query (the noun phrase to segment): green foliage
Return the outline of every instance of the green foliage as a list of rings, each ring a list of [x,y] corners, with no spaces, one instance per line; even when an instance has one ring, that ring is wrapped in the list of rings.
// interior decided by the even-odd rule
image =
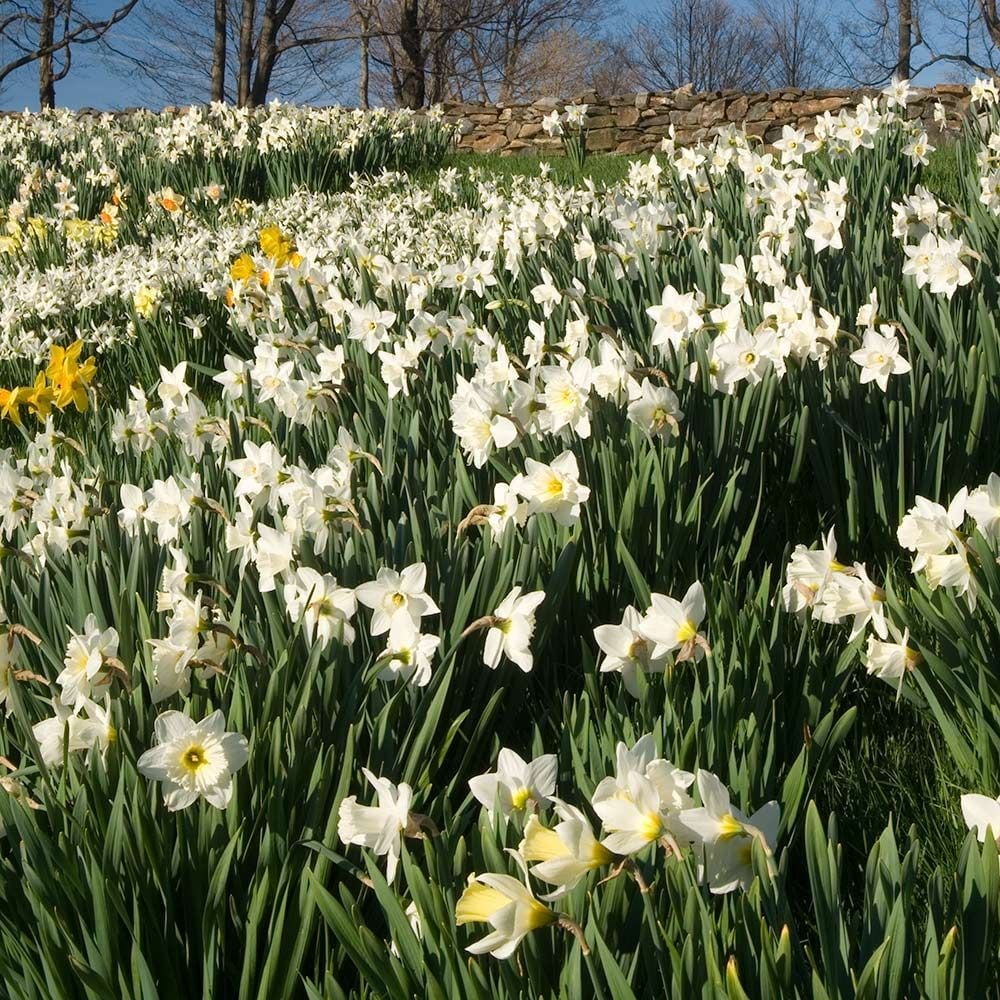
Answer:
[[[977,609],[909,573],[895,531],[917,494],[943,501],[995,471],[1000,399],[997,218],[977,202],[978,179],[967,149],[943,151],[922,174],[900,155],[903,137],[889,130],[847,163],[819,152],[811,169],[822,180],[846,179],[849,211],[844,250],[834,257],[801,240],[788,257],[789,272],[807,275],[815,305],[845,319],[825,368],[799,363],[730,394],[711,392],[706,337],[660,360],[685,414],[675,439],[650,438],[613,405],[594,408],[590,437],[572,444],[590,497],[576,526],[538,517],[499,540],[462,520],[531,459],[550,460],[553,442],[527,438],[474,469],[448,429],[456,375],[473,371],[467,353],[432,359],[403,396],[389,397],[376,357],[337,334],[311,295],[288,289],[281,309],[290,329],[345,346],[347,377],[324,416],[303,427],[245,393],[251,420],[231,411],[212,380],[227,354],[251,355],[254,333],[192,287],[154,315],[108,314],[135,324],[135,340],[112,342],[99,359],[98,407],[58,425],[71,476],[90,477],[86,534],[66,557],[22,558],[4,548],[0,592],[8,617],[41,640],[18,637],[18,666],[0,749],[25,794],[0,794],[0,992],[20,998],[305,997],[830,998],[978,998],[997,992],[1000,868],[995,842],[964,834],[957,800],[963,790],[994,790],[1000,765],[1000,578],[995,553],[979,535],[970,540],[981,597]],[[755,843],[750,890],[717,897],[699,879],[695,857],[648,850],[619,871],[591,874],[556,905],[581,934],[557,924],[528,935],[510,962],[467,954],[473,933],[455,924],[455,906],[471,873],[512,871],[508,855],[524,834],[521,817],[490,819],[469,794],[468,778],[493,768],[499,747],[559,755],[559,796],[584,809],[599,780],[615,771],[616,745],[648,734],[676,766],[715,772],[747,813],[773,798],[782,806],[777,856]],[[359,625],[354,645],[315,645],[225,539],[240,504],[225,465],[248,443],[275,442],[290,462],[320,465],[343,429],[356,441],[350,509],[316,551],[305,545],[299,561],[356,588],[385,568],[427,562],[429,592],[440,607],[441,648],[425,689],[378,679],[382,642]],[[590,273],[566,232],[498,277],[487,302],[450,290],[438,306],[452,316],[467,304],[477,323],[518,353],[542,266],[563,291],[578,280],[590,325],[649,355],[649,307],[668,283],[721,305],[719,262],[755,254],[759,227],[732,172],[704,192],[669,169],[657,189],[674,209],[656,256],[642,255],[626,273],[608,220],[582,214],[600,251]],[[248,736],[250,758],[224,811],[201,802],[174,815],[135,763],[153,741],[153,640],[166,632],[156,593],[171,556],[149,531],[129,538],[119,526],[120,486],[199,474],[204,497],[179,540],[191,586],[212,602],[238,643],[222,674],[196,680],[183,708],[195,719],[223,708],[227,729]],[[835,525],[845,559],[863,559],[884,578],[891,621],[909,628],[924,660],[896,706],[891,689],[858,675],[859,640],[784,613],[780,597],[789,550]],[[338,158],[313,134],[292,154],[144,165],[146,133],[120,166],[136,193],[225,181],[229,198],[337,191],[353,172],[406,167],[442,154],[441,134],[423,125],[401,139],[385,127]],[[91,614],[116,632],[131,684],[112,686],[113,744],[47,767],[32,728],[46,716],[68,637]],[[680,594],[697,578],[705,584],[710,655],[641,679],[638,699],[599,666],[592,630],[659,593]],[[962,235],[979,255],[974,283],[948,298],[915,287],[891,229],[892,206],[920,182],[951,192],[970,220]],[[168,437],[140,455],[114,447],[114,413],[134,383],[153,395],[161,368],[185,360],[195,391],[229,430],[225,454],[198,456]],[[363,796],[361,768],[414,787],[414,809],[437,827],[405,840],[399,875],[388,883],[380,860],[338,839],[338,808],[349,795]],[[533,641],[535,669],[487,671],[471,621],[492,611],[514,585],[546,592]],[[900,324],[912,370],[879,392],[858,385],[852,320],[876,288],[882,315]],[[417,187],[434,212],[474,213],[488,193],[463,169],[452,186]],[[513,200],[523,194],[522,161],[477,161]],[[626,162],[587,156],[584,173],[610,186],[627,171]],[[156,217],[124,233],[140,246],[161,238],[173,223]],[[69,251],[53,239],[34,249],[39,270],[66,261]],[[4,384],[26,380],[35,369],[24,360],[4,363]],[[180,318],[201,311],[211,334],[193,341]],[[568,295],[549,319],[560,332],[575,316]],[[407,290],[393,285],[380,302],[403,315]],[[397,178],[367,190],[387,197],[409,182]],[[5,165],[0,187],[11,198],[17,171]],[[9,444],[23,455],[25,438],[8,426]],[[266,205],[245,226],[270,221]],[[378,299],[366,274],[363,299]]]

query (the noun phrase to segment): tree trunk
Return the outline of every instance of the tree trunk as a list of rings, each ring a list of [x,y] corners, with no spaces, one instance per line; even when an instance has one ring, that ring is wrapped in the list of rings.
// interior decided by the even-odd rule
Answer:
[[[249,91],[247,106],[257,107],[266,103],[271,78],[277,54],[276,39],[280,26],[276,4],[276,0],[266,0],[264,13],[257,45],[255,70],[253,84]]]
[[[55,84],[53,64],[53,53],[45,51],[53,45],[56,14],[55,5],[57,0],[43,0],[39,25],[39,50],[44,53],[39,60],[39,105],[41,109],[55,108]]]
[[[241,8],[238,59],[237,106],[244,107],[250,103],[251,93],[251,73],[254,56],[254,40],[253,36],[256,7],[256,0],[243,0]],[[265,22],[268,17],[265,12]]]
[[[367,10],[360,14],[361,37],[360,43],[359,90],[359,104],[362,109],[368,110],[370,106],[369,83],[370,61],[370,40],[369,35],[370,21]]]
[[[902,79],[909,79],[911,70],[912,26],[912,0],[898,0],[898,57],[894,75]]]
[[[211,77],[211,101],[216,102],[225,102],[225,78],[227,34],[226,0],[215,0],[214,5],[213,34],[213,47]]]
[[[1000,47],[1000,14],[998,11],[997,0],[980,0],[980,7],[986,29],[994,45]],[[991,75],[995,78],[998,74],[994,73]]]
[[[425,64],[426,58],[423,47],[423,35],[419,21],[419,0],[401,0],[399,40],[402,51],[399,92],[398,96],[402,106],[414,110],[421,108],[425,102]]]

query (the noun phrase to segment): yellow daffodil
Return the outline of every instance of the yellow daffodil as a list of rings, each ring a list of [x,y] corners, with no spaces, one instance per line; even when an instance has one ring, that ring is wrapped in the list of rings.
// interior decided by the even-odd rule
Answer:
[[[265,254],[279,267],[283,266],[288,263],[294,251],[293,241],[275,225],[271,225],[262,230],[259,237],[260,250]]]
[[[248,253],[244,253],[234,261],[230,268],[230,276],[233,281],[240,281],[247,282],[256,272],[256,267],[253,260]]]
[[[96,372],[96,361],[92,356],[81,364],[79,360],[83,345],[82,340],[77,340],[66,349],[54,344],[51,351],[50,361],[45,373],[54,394],[54,403],[60,410],[72,403],[80,413],[88,408],[87,388],[93,379]]]
[[[33,387],[26,387],[20,391],[24,392],[23,401],[37,418],[43,421],[48,417],[56,400],[56,393],[47,383],[45,372],[40,372],[37,376]]]

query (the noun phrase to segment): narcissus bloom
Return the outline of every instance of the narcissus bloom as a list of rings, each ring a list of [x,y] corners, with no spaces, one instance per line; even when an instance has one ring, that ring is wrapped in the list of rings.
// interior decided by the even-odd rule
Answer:
[[[62,765],[65,754],[86,751],[95,747],[103,753],[116,740],[116,732],[110,721],[107,698],[104,705],[88,700],[75,711],[55,699],[52,703],[56,715],[35,724],[32,728],[33,735],[38,743],[43,762],[50,768]]]
[[[63,670],[56,679],[61,688],[60,701],[75,710],[91,699],[94,686],[102,682],[105,660],[117,656],[119,636],[114,627],[101,631],[97,626],[94,614],[88,614],[81,633],[72,632],[66,651]]]
[[[984,537],[993,542],[1000,541],[1000,475],[991,473],[986,484],[978,487],[969,494],[965,507],[967,514],[973,518]]]
[[[620,672],[627,691],[635,697],[639,696],[638,672],[662,673],[666,666],[666,654],[653,656],[653,645],[641,632],[642,615],[632,606],[625,609],[621,624],[617,625],[610,624],[598,626],[594,631],[596,641],[605,655],[600,666],[601,672]]]
[[[851,353],[851,360],[861,367],[860,380],[862,384],[875,381],[883,391],[887,391],[889,376],[904,374],[911,370],[910,363],[899,354],[899,340],[891,331],[892,327],[883,327],[881,332],[870,329],[865,332],[861,348]]]
[[[375,580],[356,587],[355,594],[358,601],[373,611],[370,630],[373,636],[381,635],[402,623],[407,623],[414,630],[418,630],[422,616],[439,614],[439,608],[425,592],[426,576],[426,565],[421,562],[407,567],[400,573],[387,568],[380,569]]]
[[[748,888],[753,878],[752,859],[753,839],[759,840],[768,853],[773,853],[776,843],[781,809],[776,801],[769,802],[749,817],[731,805],[729,792],[716,776],[705,770],[698,770],[697,779],[701,807],[682,811],[679,816],[679,823],[689,831],[689,838],[703,856],[699,866],[702,877],[708,881],[711,892],[715,894],[727,893],[738,887]]]
[[[558,765],[556,754],[541,755],[529,763],[512,750],[505,748],[499,751],[496,770],[469,779],[469,786],[473,795],[487,810],[491,817],[498,803],[503,816],[509,816],[512,812],[526,809],[530,803],[536,808],[546,805],[555,790]]]
[[[533,658],[530,647],[535,625],[535,611],[545,598],[545,591],[537,591],[522,595],[520,586],[515,586],[494,612],[484,645],[484,664],[491,669],[496,669],[502,657],[506,656],[524,672],[530,672],[533,667]]]
[[[566,450],[549,465],[527,458],[525,475],[517,477],[511,485],[529,502],[529,513],[550,513],[559,525],[569,526],[579,521],[581,506],[590,496],[590,489],[579,482],[579,471],[575,454]]]
[[[589,871],[610,864],[615,857],[594,835],[590,822],[582,811],[555,798],[554,805],[561,820],[553,829],[545,827],[534,814],[529,818],[518,850],[526,862],[539,862],[530,869],[532,876],[559,888],[540,898],[554,900],[569,892]]]
[[[302,620],[308,642],[317,642],[322,649],[335,639],[346,645],[353,644],[355,633],[350,621],[356,611],[357,602],[353,590],[338,585],[337,580],[330,574],[321,574],[310,567],[299,567],[282,589],[287,612],[290,618],[295,621]]]
[[[79,339],[66,348],[54,344],[51,349],[50,361],[45,373],[54,394],[54,403],[60,410],[72,403],[79,412],[86,411],[88,404],[87,389],[94,377],[96,370],[95,358],[91,357],[80,363],[83,341]]]
[[[837,545],[833,528],[824,539],[822,548],[814,550],[798,543],[786,570],[786,584],[782,592],[783,603],[786,610],[792,612],[800,612],[812,606],[821,599],[823,589],[830,581],[834,573],[848,568],[836,560]]]
[[[607,835],[602,842],[606,849],[614,854],[627,855],[640,851],[669,833],[666,816],[661,810],[661,799],[654,784],[643,774],[632,772],[627,775],[624,785],[624,795],[594,800],[591,805],[601,819]]]
[[[704,639],[699,636],[698,629],[705,616],[706,610],[704,592],[701,583],[697,581],[688,590],[680,602],[668,596],[655,593],[651,595],[651,606],[639,625],[639,633],[654,644],[653,655],[658,658],[676,650],[681,650],[684,655],[676,658],[693,658],[699,661],[704,654]]]
[[[225,730],[225,719],[222,710],[217,710],[198,723],[182,712],[168,711],[157,717],[154,729],[156,745],[142,754],[137,763],[138,771],[149,779],[163,783],[164,803],[171,812],[188,807],[201,797],[217,808],[225,808],[231,800],[233,788],[232,775],[248,761],[248,741],[243,735]]]
[[[499,959],[505,959],[512,955],[523,938],[530,932],[554,923],[558,918],[556,914],[538,901],[526,886],[513,877],[500,874],[484,874],[470,877],[468,885],[456,906],[456,922],[459,926],[474,922],[488,923],[494,930],[465,949],[474,954],[488,953]]]
[[[966,794],[961,796],[961,807],[964,819],[968,828],[976,832],[979,842],[984,843],[988,835],[1000,844],[1000,799],[993,799],[981,794]]]
[[[378,856],[387,856],[386,880],[392,882],[401,854],[402,837],[410,823],[410,810],[413,792],[407,783],[394,784],[384,777],[377,777],[367,769],[362,769],[363,774],[376,791],[378,804],[374,806],[359,805],[356,796],[349,796],[342,801],[339,808],[338,835],[343,843],[357,845],[370,849]]]
[[[669,348],[679,351],[692,333],[699,329],[702,325],[695,293],[679,293],[672,285],[667,285],[663,290],[660,304],[646,308],[646,313],[655,322],[650,344],[660,348],[663,353],[669,354]]]
[[[420,634],[408,627],[390,630],[388,648],[379,656],[379,661],[385,664],[379,674],[379,679],[391,682],[400,679],[421,688],[430,682],[432,671],[432,659],[440,643],[440,636]]]
[[[865,657],[867,672],[897,687],[897,694],[901,689],[904,678],[918,665],[921,659],[919,652],[909,646],[909,631],[905,628],[901,634],[891,623],[887,626],[895,642],[883,641],[873,635],[869,635]]]

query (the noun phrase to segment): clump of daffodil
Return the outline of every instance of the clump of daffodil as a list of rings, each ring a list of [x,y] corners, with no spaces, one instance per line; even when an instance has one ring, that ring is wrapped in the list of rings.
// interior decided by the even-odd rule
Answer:
[[[260,250],[280,268],[290,263],[294,268],[301,260],[301,256],[296,252],[292,238],[282,232],[278,226],[270,225],[261,230],[259,237]]]
[[[91,356],[81,363],[80,358],[84,341],[78,340],[65,349],[57,345],[52,346],[49,364],[44,374],[54,395],[54,404],[60,411],[72,403],[78,412],[84,412],[88,406],[88,389],[96,372],[96,359]],[[39,385],[36,379],[35,391],[38,391]]]
[[[63,410],[71,404],[81,413],[89,407],[88,390],[96,372],[96,360],[91,357],[80,363],[83,341],[76,341],[68,347],[53,345],[46,370],[38,373],[32,385],[9,388],[0,388],[0,419],[8,419],[16,424],[21,425],[21,407],[25,408],[40,420],[45,420],[53,409]]]

